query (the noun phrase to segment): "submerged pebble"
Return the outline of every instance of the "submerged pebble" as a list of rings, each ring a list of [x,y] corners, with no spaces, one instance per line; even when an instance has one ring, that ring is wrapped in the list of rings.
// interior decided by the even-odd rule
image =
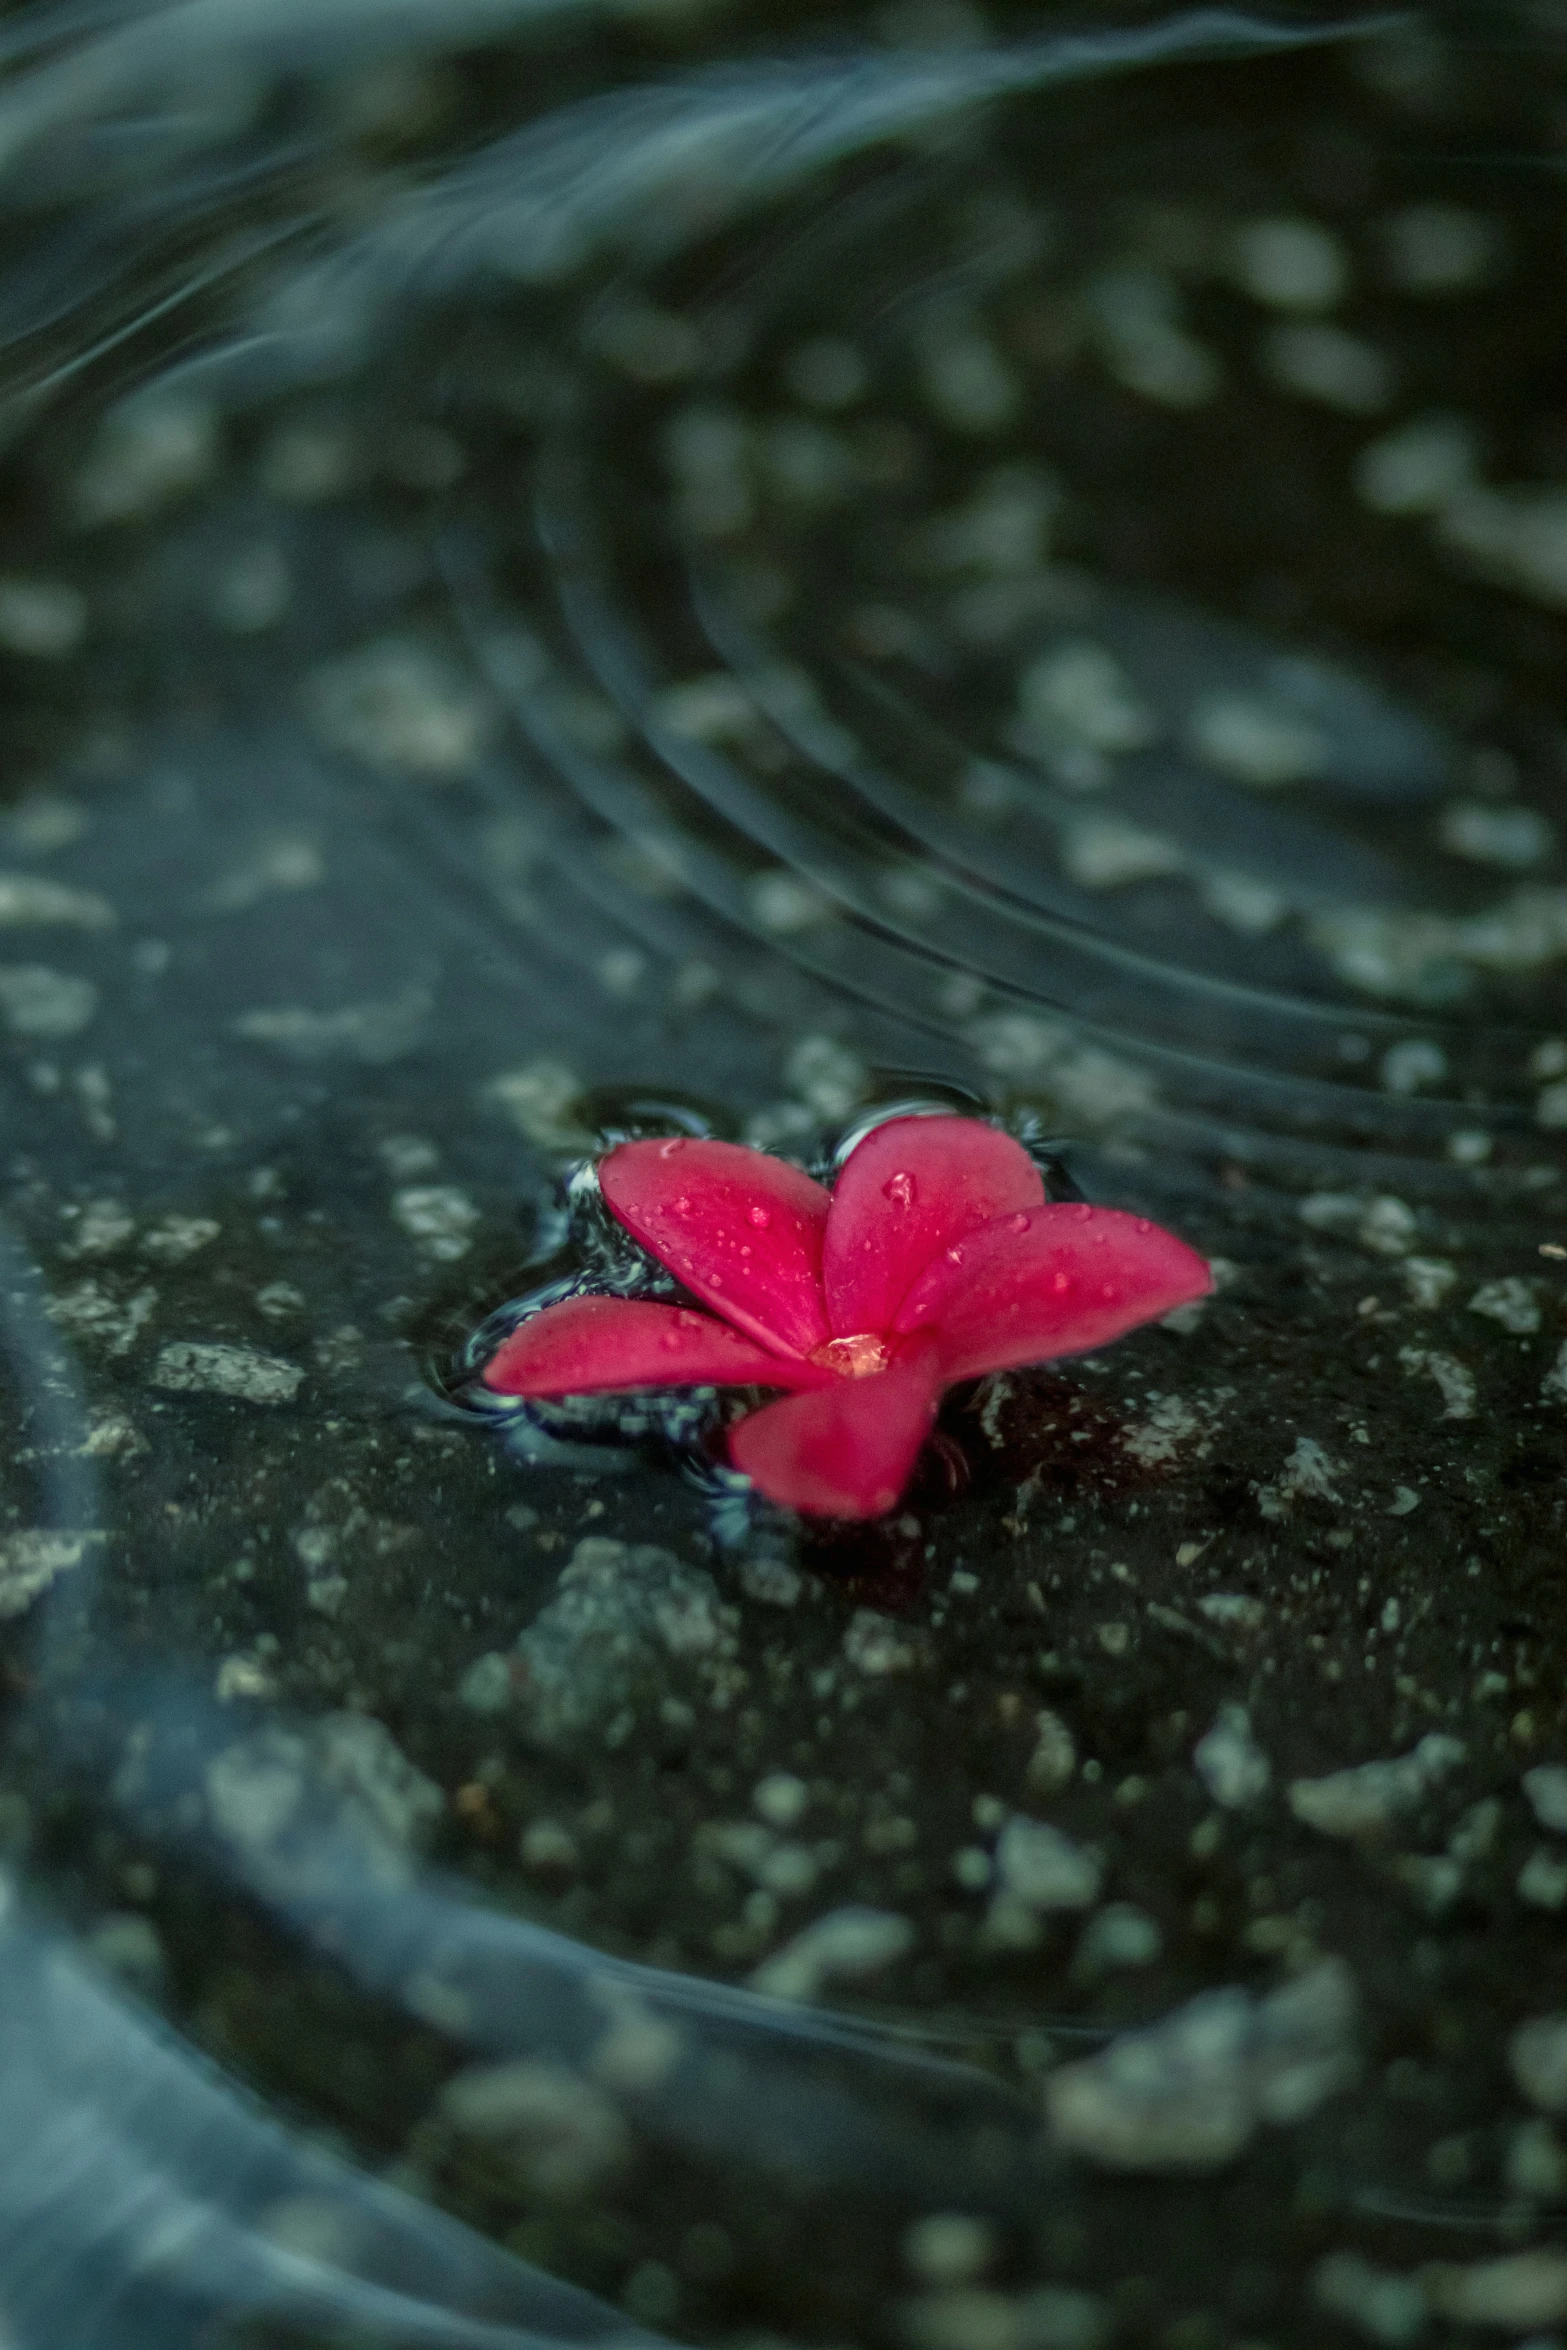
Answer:
[[[1351,2085],[1358,2075],[1358,1994],[1353,1976],[1342,1961],[1328,1958],[1258,2002],[1236,1987],[1203,1993],[1156,2024],[1116,2038],[1102,2054],[1064,2064],[1047,2077],[1044,2096],[1053,2137],[1062,2148],[1118,2170],[1203,2171],[1232,2161],[1264,2123],[1287,2127]]]
[[[861,1981],[883,1970],[910,1951],[916,1939],[914,1924],[904,1915],[851,1905],[825,1914],[773,1953],[751,1974],[751,1987],[772,1997],[812,2001],[836,1981]]]

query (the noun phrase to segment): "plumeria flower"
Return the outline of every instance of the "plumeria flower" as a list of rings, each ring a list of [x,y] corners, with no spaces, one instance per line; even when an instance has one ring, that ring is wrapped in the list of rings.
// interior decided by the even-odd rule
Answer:
[[[1208,1265],[1178,1238],[1141,1217],[1081,1203],[1048,1203],[1039,1169],[1015,1140],[979,1119],[903,1115],[875,1128],[849,1153],[831,1193],[784,1160],[714,1139],[634,1140],[611,1150],[597,1168],[602,1195],[616,1219],[707,1308],[586,1294],[548,1306],[513,1330],[482,1371],[484,1385],[502,1394],[538,1399],[619,1390],[701,1385],[779,1388],[787,1394],[745,1416],[729,1433],[730,1460],[771,1500],[804,1513],[866,1520],[892,1509],[907,1483],[947,1386],[986,1374],[1091,1350],[1209,1291]]]

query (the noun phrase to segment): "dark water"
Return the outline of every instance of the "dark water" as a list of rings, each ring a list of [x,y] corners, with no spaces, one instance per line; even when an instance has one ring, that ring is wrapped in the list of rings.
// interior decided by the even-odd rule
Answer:
[[[1562,1710],[1567,1058],[1567,433],[1561,180],[1567,14],[1550,2],[1344,17],[902,3],[867,12],[674,0],[317,0],[317,6],[128,5],[0,17],[0,1027],[3,1031],[0,1923],[0,2340],[6,2350],[634,2341],[956,2350],[1251,2350],[1567,2336],[1567,1721]],[[645,1422],[495,1424],[460,1403],[473,1331],[565,1263],[561,1184],[610,1134],[710,1130],[817,1163],[879,1107],[919,1098],[1008,1118],[1089,1198],[1162,1218],[1216,1260],[1216,1297],[1102,1355],[959,1392],[898,1515],[855,1534],[722,1506]]]

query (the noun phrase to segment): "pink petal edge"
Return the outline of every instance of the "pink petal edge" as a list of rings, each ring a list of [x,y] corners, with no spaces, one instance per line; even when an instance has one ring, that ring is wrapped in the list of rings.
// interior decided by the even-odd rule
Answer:
[[[1173,1233],[1123,1211],[1076,1204],[1048,1204],[1030,1214],[1001,1218],[960,1244],[955,1263],[945,1251],[910,1288],[893,1325],[900,1334],[926,1331],[938,1340],[942,1382],[946,1383],[1091,1350],[1210,1291],[1214,1283],[1207,1263]]]
[[[1015,1139],[977,1119],[911,1116],[888,1121],[864,1137],[845,1162],[832,1195],[823,1248],[823,1284],[833,1333],[886,1332],[912,1283],[941,1252],[985,1224],[1009,1212],[1033,1210],[1045,1203],[1044,1185],[1039,1171]]]
[[[829,1204],[829,1193],[788,1162],[727,1142],[679,1139],[625,1143],[606,1155],[598,1170],[602,1194],[616,1218],[712,1311],[778,1356],[798,1358],[809,1354],[829,1336],[821,1290],[821,1251]]]
[[[499,1393],[539,1398],[646,1387],[719,1384],[810,1388],[833,1376],[780,1357],[750,1342],[727,1324],[694,1310],[661,1303],[584,1295],[542,1309],[511,1332],[482,1371],[483,1384]]]
[[[838,1380],[819,1392],[792,1396],[749,1415],[730,1433],[730,1458],[770,1500],[806,1514],[851,1519],[874,1519],[896,1506],[935,1419],[941,1384],[937,1346],[915,1343],[885,1371],[860,1379]]]

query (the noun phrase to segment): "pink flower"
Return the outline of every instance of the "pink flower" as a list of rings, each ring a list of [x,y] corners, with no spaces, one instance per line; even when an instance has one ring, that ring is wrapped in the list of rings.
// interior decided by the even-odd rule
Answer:
[[[1177,1237],[1146,1220],[1109,1208],[1047,1202],[1040,1172],[1019,1144],[989,1124],[956,1116],[903,1116],[874,1129],[851,1151],[831,1194],[793,1166],[750,1148],[709,1140],[633,1141],[611,1150],[598,1167],[602,1196],[619,1222],[708,1308],[585,1295],[544,1308],[505,1339],[482,1374],[489,1389],[528,1398],[694,1384],[776,1387],[790,1392],[742,1419],[730,1434],[731,1461],[771,1500],[810,1514],[870,1519],[892,1508],[906,1485],[948,1384],[1097,1347],[1211,1289],[1209,1267]]]

